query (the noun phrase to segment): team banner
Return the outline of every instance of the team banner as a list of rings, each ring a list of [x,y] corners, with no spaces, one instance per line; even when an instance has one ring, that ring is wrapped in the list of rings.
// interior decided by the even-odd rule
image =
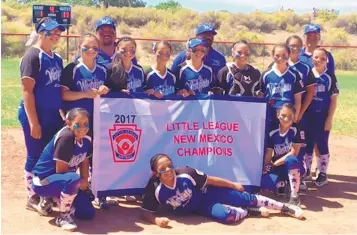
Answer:
[[[112,93],[104,97],[96,98],[94,102],[94,142],[93,165],[93,190],[100,196],[108,196],[133,195],[142,193],[145,186],[151,174],[149,161],[152,156],[158,153],[166,153],[171,157],[176,167],[181,166],[190,166],[213,176],[217,176],[247,185],[260,186],[263,161],[266,111],[266,104],[262,99],[254,98],[198,95],[181,101],[178,96],[168,97],[164,100],[149,98],[145,95],[128,95],[120,93]]]

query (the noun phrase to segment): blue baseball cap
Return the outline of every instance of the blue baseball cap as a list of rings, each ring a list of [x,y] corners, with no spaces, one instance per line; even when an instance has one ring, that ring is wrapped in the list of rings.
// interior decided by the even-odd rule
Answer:
[[[100,19],[96,21],[96,25],[95,28],[97,32],[99,28],[103,26],[109,26],[113,28],[115,31],[116,27],[116,24],[114,20],[111,17],[105,16]]]
[[[213,25],[209,24],[202,24],[198,26],[196,30],[196,35],[208,32],[213,34],[214,35],[218,34],[217,33]]]
[[[320,33],[321,29],[321,27],[319,25],[315,24],[307,24],[304,29],[304,34],[313,33]]]
[[[51,31],[57,28],[62,31],[64,31],[66,30],[64,26],[59,24],[53,19],[50,18],[45,20],[41,23],[40,21],[40,25],[35,28],[37,28],[37,32],[47,31]]]
[[[192,48],[191,49],[199,45],[204,45],[202,46],[208,47],[209,45],[208,41],[200,38],[195,38],[191,39],[188,43],[188,48]]]

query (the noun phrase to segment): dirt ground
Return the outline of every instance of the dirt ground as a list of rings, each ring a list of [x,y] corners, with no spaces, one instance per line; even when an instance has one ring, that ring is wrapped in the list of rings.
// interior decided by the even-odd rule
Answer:
[[[308,195],[301,198],[305,211],[306,220],[301,221],[288,217],[275,215],[269,218],[247,218],[235,225],[222,225],[205,218],[197,216],[179,217],[169,216],[171,229],[162,229],[156,226],[145,223],[139,216],[140,210],[139,205],[127,204],[120,202],[118,206],[114,205],[109,211],[97,211],[94,221],[83,221],[77,220],[78,228],[75,233],[94,234],[104,234],[131,233],[135,232],[160,234],[173,233],[185,234],[196,233],[314,233],[357,233],[357,139],[349,137],[332,136],[330,145],[332,158],[329,171],[329,184],[320,189],[316,189],[310,182]],[[56,234],[65,233],[58,227],[54,226],[53,215],[48,217],[41,217],[36,213],[25,209],[26,197],[23,175],[23,168],[25,157],[25,151],[23,137],[20,129],[3,129],[1,138],[2,144],[2,174],[1,221],[2,225],[1,234],[26,233]]]

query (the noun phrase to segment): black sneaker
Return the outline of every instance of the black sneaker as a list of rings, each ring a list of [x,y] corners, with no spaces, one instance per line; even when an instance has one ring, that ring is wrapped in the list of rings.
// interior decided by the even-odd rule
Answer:
[[[328,179],[326,174],[321,172],[318,175],[318,176],[315,181],[316,182],[314,182],[317,187],[320,187],[324,185],[328,184]]]
[[[294,205],[288,204],[284,204],[282,209],[281,212],[283,214],[288,215],[295,218],[299,219],[303,219],[304,218],[303,214],[303,210],[299,207]]]
[[[106,210],[110,209],[110,204],[108,202],[105,197],[101,197],[103,198],[97,198],[94,200],[95,204],[101,208],[101,209]]]
[[[268,217],[270,213],[269,212],[267,208],[263,207],[251,207],[247,208],[247,209],[249,216],[257,216]]]
[[[300,206],[300,199],[298,195],[295,196],[291,195],[289,200],[289,204],[297,206]]]
[[[304,192],[306,192],[308,189],[305,179],[303,177],[300,179],[299,192],[299,193]]]
[[[40,199],[40,203],[38,205],[38,210],[37,208],[38,213],[39,213],[44,216],[46,216],[50,213],[52,212],[53,203],[52,198],[42,197]]]
[[[28,198],[27,201],[26,205],[26,209],[34,211],[37,211],[38,209],[38,205],[40,201],[40,197],[37,195],[33,195],[33,196]]]

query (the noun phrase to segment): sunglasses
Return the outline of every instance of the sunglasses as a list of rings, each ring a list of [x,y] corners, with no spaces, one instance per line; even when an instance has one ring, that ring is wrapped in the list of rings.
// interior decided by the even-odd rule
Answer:
[[[279,119],[280,120],[284,121],[284,120],[288,121],[292,121],[293,119],[293,117],[290,117],[282,116],[280,114]]]
[[[164,168],[164,169],[159,171],[158,173],[161,175],[165,174],[166,172],[174,170],[174,166],[170,165],[172,166],[168,166]]]
[[[287,56],[274,56],[274,60],[277,60],[275,61],[280,60],[287,60],[290,58]]]
[[[123,55],[126,54],[135,55],[136,51],[137,50],[124,50],[122,49],[118,52]]]
[[[82,128],[80,126],[78,123],[76,123],[73,125],[73,129],[76,130],[80,128]],[[82,127],[83,128],[89,129],[89,124],[85,124],[87,125],[84,125],[84,127]]]
[[[98,52],[99,52],[99,48],[97,47],[92,47],[84,46],[81,48],[82,52],[86,52],[92,49],[93,51]]]
[[[242,53],[236,52],[235,57],[238,58],[242,57],[244,54],[245,57],[249,57],[250,55],[248,52],[244,53]]]

